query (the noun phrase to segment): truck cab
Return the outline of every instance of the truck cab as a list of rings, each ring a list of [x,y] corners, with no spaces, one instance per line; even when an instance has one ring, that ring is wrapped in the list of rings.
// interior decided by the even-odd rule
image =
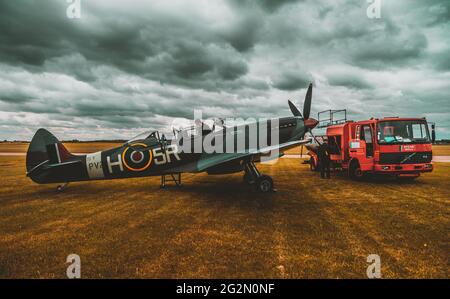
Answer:
[[[425,119],[417,118],[396,118],[373,119],[366,121],[351,123],[353,135],[350,140],[348,149],[349,153],[349,158],[348,163],[345,168],[347,168],[351,177],[356,178],[360,178],[366,173],[374,173],[395,175],[399,177],[406,177],[413,178],[417,177],[423,172],[430,172],[433,170],[432,159],[432,146],[427,123]]]

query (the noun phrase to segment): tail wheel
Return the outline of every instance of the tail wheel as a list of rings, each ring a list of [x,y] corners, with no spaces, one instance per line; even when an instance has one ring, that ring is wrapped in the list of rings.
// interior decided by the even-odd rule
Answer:
[[[257,185],[258,191],[265,193],[269,192],[273,190],[273,181],[271,177],[266,175],[261,175],[257,180]]]
[[[58,185],[57,187],[57,191],[59,192],[63,192],[68,187],[69,183],[65,183],[61,185]]]
[[[356,180],[360,180],[363,178],[364,174],[362,170],[361,169],[359,162],[355,161],[351,163],[349,170],[349,175],[352,179]]]

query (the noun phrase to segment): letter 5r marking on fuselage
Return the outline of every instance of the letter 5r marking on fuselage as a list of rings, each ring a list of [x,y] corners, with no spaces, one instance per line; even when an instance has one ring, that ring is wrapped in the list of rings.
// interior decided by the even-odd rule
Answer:
[[[157,165],[163,165],[167,163],[171,163],[172,161],[170,156],[172,155],[176,158],[177,162],[181,160],[178,154],[178,150],[177,145],[173,144],[172,145],[168,145],[164,152],[161,148],[155,148],[153,149],[154,163]]]

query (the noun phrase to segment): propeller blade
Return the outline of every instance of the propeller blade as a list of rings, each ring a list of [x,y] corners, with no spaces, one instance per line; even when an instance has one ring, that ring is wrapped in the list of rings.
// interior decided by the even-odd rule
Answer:
[[[298,116],[302,117],[302,114],[301,113],[295,105],[289,100],[288,99],[288,103],[291,111],[294,116]]]
[[[310,83],[306,94],[304,103],[303,112],[304,119],[308,119],[310,115],[311,106],[312,94],[312,83]],[[291,109],[292,111],[292,108]]]
[[[308,129],[308,131],[316,142],[317,142],[320,146],[321,142],[319,142],[315,135],[312,133],[312,129]]]

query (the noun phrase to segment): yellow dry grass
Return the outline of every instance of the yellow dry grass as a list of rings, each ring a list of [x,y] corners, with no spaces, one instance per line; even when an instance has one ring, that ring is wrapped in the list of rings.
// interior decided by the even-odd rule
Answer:
[[[450,145],[433,145],[433,155],[440,156],[450,156]]]
[[[372,181],[356,183],[341,175],[334,175],[331,180],[322,180],[297,159],[280,159],[276,165],[261,165],[260,170],[274,178],[278,192],[265,195],[253,192],[242,183],[241,174],[220,176],[188,175],[183,176],[184,187],[180,189],[160,190],[158,177],[123,180],[74,183],[63,193],[56,193],[54,185],[37,185],[25,177],[24,157],[0,157],[0,278],[64,278],[67,265],[66,258],[71,253],[80,254],[82,278],[129,277],[154,278],[366,278],[367,256],[374,253],[381,256],[383,278],[448,278],[450,201],[450,163],[436,163],[436,170],[411,183],[401,183],[394,181]]]

